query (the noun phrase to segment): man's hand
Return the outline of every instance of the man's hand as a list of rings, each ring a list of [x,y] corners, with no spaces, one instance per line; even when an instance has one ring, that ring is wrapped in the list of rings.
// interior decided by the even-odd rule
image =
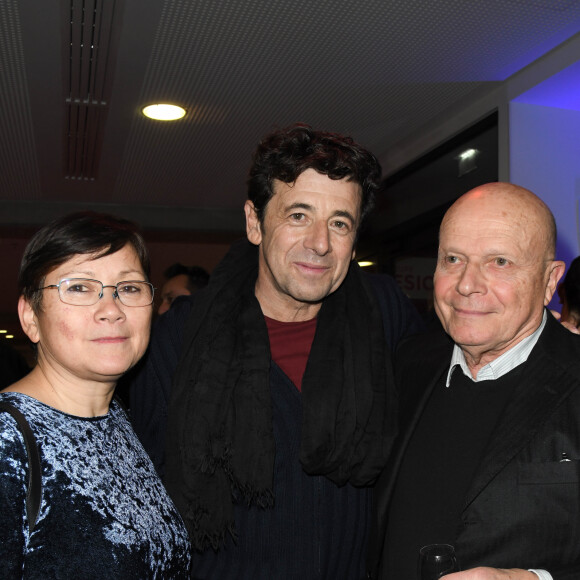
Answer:
[[[500,569],[484,567],[479,567],[472,569],[443,576],[440,580],[538,580],[538,576],[532,572],[521,569]]]

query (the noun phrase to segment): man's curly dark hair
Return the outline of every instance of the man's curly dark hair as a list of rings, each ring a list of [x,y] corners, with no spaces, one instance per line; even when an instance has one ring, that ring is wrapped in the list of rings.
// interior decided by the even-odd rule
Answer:
[[[310,168],[335,180],[346,178],[359,184],[362,190],[360,224],[374,207],[374,198],[381,176],[381,166],[374,155],[348,137],[339,134],[313,130],[309,125],[298,123],[289,127],[275,131],[261,141],[254,154],[248,180],[248,199],[254,204],[259,222],[263,223],[264,211],[273,194],[273,180],[279,180],[289,184],[294,182],[302,172]]]

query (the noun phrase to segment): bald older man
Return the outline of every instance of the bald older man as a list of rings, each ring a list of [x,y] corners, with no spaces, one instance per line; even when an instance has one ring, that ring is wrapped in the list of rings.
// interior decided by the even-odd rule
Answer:
[[[548,207],[531,192],[511,184],[495,183],[479,187],[460,197],[443,218],[434,284],[435,308],[444,330],[412,339],[399,349],[397,371],[401,400],[401,433],[397,450],[376,486],[377,525],[371,552],[369,577],[393,580],[416,580],[419,547],[434,543],[454,544],[462,571],[444,576],[445,580],[497,580],[580,579],[580,337],[564,329],[546,309],[564,271],[564,263],[554,259],[556,231],[554,219]]]

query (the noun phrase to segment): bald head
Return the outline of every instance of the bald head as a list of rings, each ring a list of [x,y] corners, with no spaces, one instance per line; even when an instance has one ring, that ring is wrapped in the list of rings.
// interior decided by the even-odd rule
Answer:
[[[548,207],[533,193],[521,187],[506,183],[490,183],[473,189],[458,199],[447,212],[441,224],[438,261],[434,279],[435,309],[446,331],[461,348],[473,373],[505,352],[536,330],[541,322],[545,305],[549,303],[564,269],[564,264],[554,260],[556,235],[555,221]]]
[[[447,223],[457,215],[473,215],[477,216],[480,212],[490,208],[500,216],[513,223],[514,227],[520,228],[526,235],[530,242],[535,239],[543,248],[546,259],[553,259],[555,255],[556,239],[557,235],[555,219],[550,209],[540,198],[530,191],[522,187],[504,182],[493,182],[476,187],[460,197],[449,209],[443,219],[440,230],[440,236]]]

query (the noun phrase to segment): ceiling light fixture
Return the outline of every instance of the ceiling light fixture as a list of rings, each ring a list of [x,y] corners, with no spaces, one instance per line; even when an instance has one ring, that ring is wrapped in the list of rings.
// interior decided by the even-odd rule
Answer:
[[[180,119],[185,116],[186,110],[179,106],[170,104],[160,103],[146,106],[141,110],[146,117],[156,120],[165,121],[171,121]]]
[[[472,171],[477,169],[477,158],[480,152],[478,149],[473,148],[469,148],[460,153],[456,158],[458,162],[458,177],[461,177],[466,174]]]
[[[359,268],[372,266],[376,263],[375,262],[369,261],[358,261]]]
[[[462,161],[473,158],[478,154],[478,150],[476,149],[470,148],[460,153],[459,158]]]

